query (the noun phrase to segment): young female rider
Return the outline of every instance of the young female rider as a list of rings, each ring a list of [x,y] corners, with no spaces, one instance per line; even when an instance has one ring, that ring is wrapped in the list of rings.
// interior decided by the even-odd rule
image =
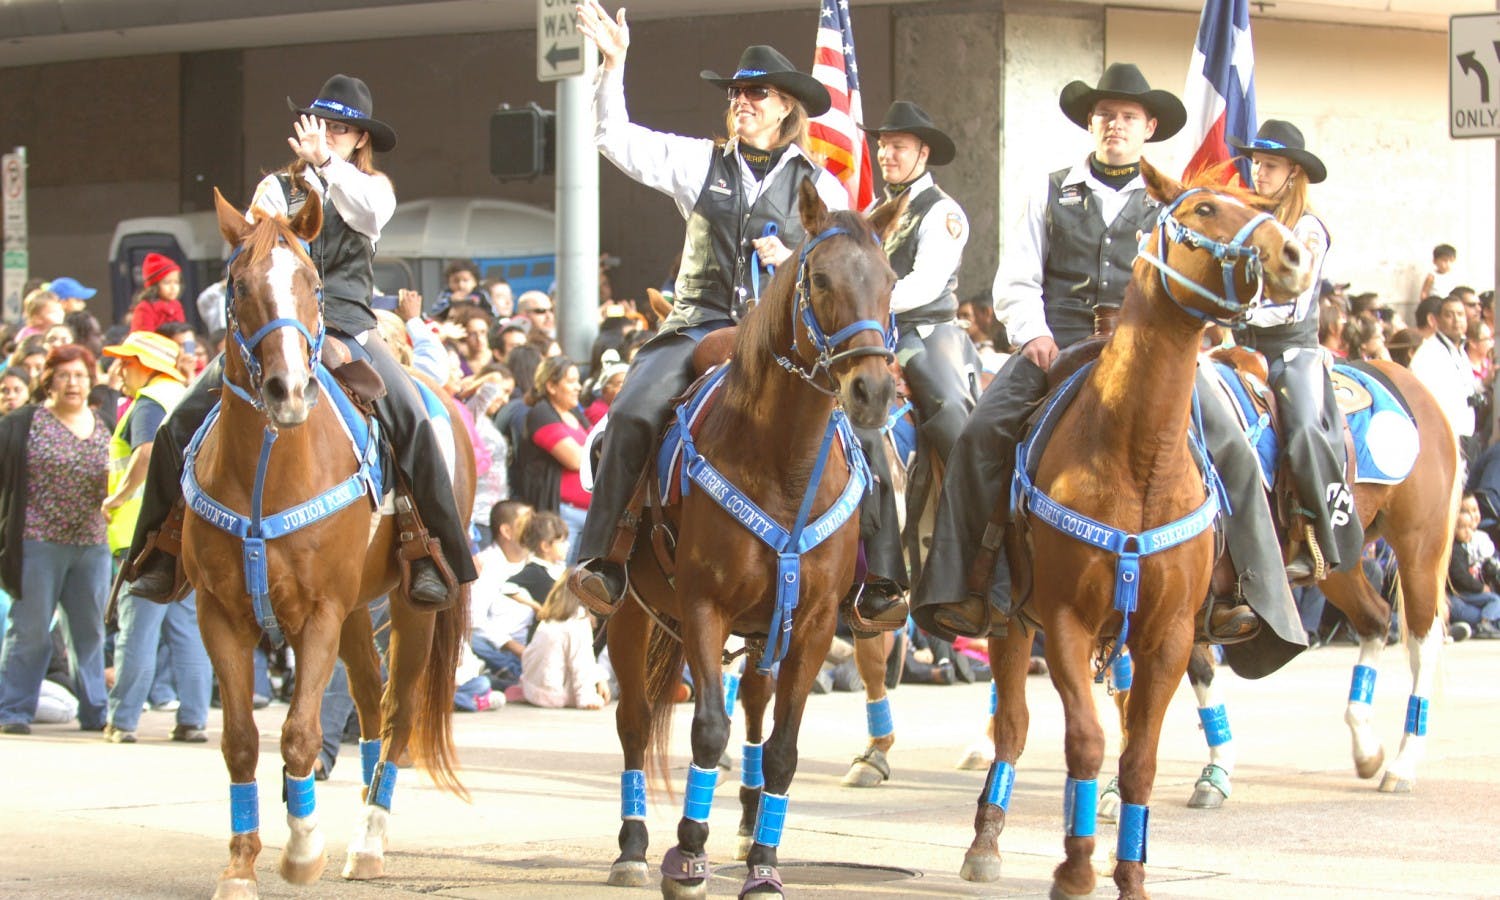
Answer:
[[[593,496],[577,552],[583,562],[570,574],[570,586],[595,612],[608,613],[623,594],[624,578],[620,562],[605,559],[656,436],[670,414],[671,400],[691,384],[693,348],[708,332],[733,325],[752,296],[755,279],[769,280],[768,268],[786,261],[804,236],[797,209],[797,188],[804,178],[813,178],[826,205],[833,209],[847,209],[847,194],[836,178],[807,156],[807,121],[830,108],[829,92],[811,76],[797,71],[781,53],[764,44],[746,48],[733,75],[702,71],[701,78],[727,90],[727,141],[691,138],[653,131],[629,121],[622,84],[630,34],[623,8],[612,21],[596,0],[577,6],[579,28],[604,54],[595,96],[596,142],[602,154],[632,179],[672,196],[688,223],[673,310],[655,337],[638,352],[622,390],[612,404]]]
[[[456,584],[474,580],[475,572],[445,466],[419,393],[374,330],[377,321],[371,309],[374,245],[397,205],[391,181],[373,166],[373,152],[392,150],[397,138],[391,126],[374,118],[372,96],[362,79],[337,74],[325,83],[313,103],[303,108],[288,98],[288,104],[298,116],[288,142],[297,157],[284,170],[265,177],[257,188],[249,215],[290,215],[310,200],[324,206],[324,228],[307,248],[322,277],[327,334],[348,346],[356,359],[366,356],[385,382],[386,395],[374,404],[376,413],[392,444],[395,462],[411,492],[418,514],[442,547],[442,560],[423,558],[412,563],[411,598],[428,607],[446,605],[456,597]],[[132,592],[153,599],[163,599],[171,592],[176,560],[159,547],[146,548],[148,536],[162,527],[179,495],[183,451],[211,407],[222,376],[222,361],[216,361],[167,419],[157,437],[131,557],[137,566]],[[440,575],[437,562],[445,562],[452,579]]]
[[[1266,119],[1252,142],[1242,142],[1232,137],[1227,141],[1251,160],[1255,192],[1276,201],[1275,216],[1311,251],[1313,275],[1310,289],[1290,303],[1261,307],[1250,314],[1248,326],[1239,336],[1242,343],[1260,351],[1267,359],[1272,388],[1277,392],[1280,413],[1282,458],[1289,460],[1300,510],[1310,523],[1328,570],[1341,570],[1359,564],[1363,543],[1363,533],[1344,474],[1343,420],[1330,384],[1324,352],[1318,344],[1318,299],[1321,271],[1331,240],[1326,226],[1308,208],[1307,184],[1323,182],[1327,171],[1322,161],[1306,149],[1302,133],[1291,122]],[[1287,574],[1294,582],[1312,575],[1313,562],[1304,540],[1303,551],[1287,565]]]

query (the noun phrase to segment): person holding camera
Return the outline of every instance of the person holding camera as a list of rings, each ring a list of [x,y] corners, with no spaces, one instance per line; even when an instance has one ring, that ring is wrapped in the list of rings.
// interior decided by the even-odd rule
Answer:
[[[1495,593],[1500,581],[1500,561],[1492,555],[1485,555],[1480,551],[1474,514],[1469,509],[1461,509],[1455,527],[1453,548],[1449,569],[1450,622],[1456,639],[1462,632],[1458,625],[1467,625],[1477,637],[1500,638],[1500,594]]]

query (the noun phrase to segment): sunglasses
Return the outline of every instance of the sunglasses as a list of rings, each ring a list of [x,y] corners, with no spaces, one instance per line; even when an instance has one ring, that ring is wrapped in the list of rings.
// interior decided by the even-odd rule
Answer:
[[[523,311],[528,314],[543,315],[554,313],[554,308],[550,306],[549,307],[531,308]]]
[[[727,89],[727,99],[732,102],[737,96],[742,96],[751,101],[764,101],[772,92],[771,88],[761,85],[730,85]]]

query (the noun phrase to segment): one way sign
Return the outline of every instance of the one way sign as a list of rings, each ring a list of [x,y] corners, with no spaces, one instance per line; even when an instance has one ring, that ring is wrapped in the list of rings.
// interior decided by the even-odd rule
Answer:
[[[1450,134],[1452,138],[1500,137],[1500,13],[1455,15],[1450,18]]]
[[[575,0],[537,0],[537,79],[544,82],[584,74],[588,55],[584,37],[577,31],[575,17]]]

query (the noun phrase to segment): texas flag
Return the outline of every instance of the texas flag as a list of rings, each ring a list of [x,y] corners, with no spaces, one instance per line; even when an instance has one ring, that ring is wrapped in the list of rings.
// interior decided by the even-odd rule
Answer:
[[[849,194],[851,209],[862,210],[868,207],[873,197],[873,180],[866,137],[862,129],[863,117],[853,34],[848,0],[822,0],[812,75],[828,88],[832,102],[830,111],[810,121],[809,136],[812,151],[825,157],[825,167],[844,184]]]
[[[1185,178],[1232,158],[1232,150],[1226,143],[1226,137],[1233,136],[1245,142],[1252,140],[1257,129],[1253,72],[1254,60],[1250,29],[1249,0],[1205,0],[1184,93],[1188,118],[1184,133],[1195,150],[1185,169]],[[1239,163],[1241,177],[1249,184],[1248,166],[1243,159]]]

